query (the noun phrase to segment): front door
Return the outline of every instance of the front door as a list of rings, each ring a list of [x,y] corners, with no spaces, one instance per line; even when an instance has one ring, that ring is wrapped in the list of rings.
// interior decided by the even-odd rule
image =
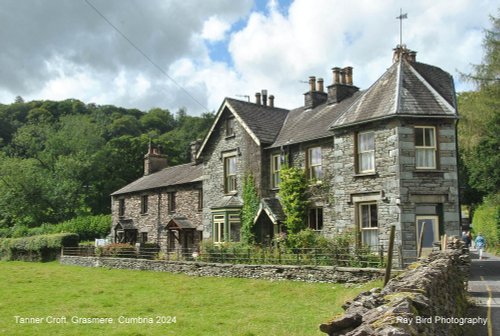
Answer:
[[[420,255],[427,255],[432,251],[433,243],[440,241],[439,230],[439,216],[416,216],[417,240],[417,248],[422,251]]]

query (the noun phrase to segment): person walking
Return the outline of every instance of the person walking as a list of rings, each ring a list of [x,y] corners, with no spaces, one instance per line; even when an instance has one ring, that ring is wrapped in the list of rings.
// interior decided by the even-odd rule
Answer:
[[[483,252],[486,246],[486,241],[484,237],[483,237],[481,233],[478,233],[475,240],[475,246],[478,251],[480,261],[482,258]]]

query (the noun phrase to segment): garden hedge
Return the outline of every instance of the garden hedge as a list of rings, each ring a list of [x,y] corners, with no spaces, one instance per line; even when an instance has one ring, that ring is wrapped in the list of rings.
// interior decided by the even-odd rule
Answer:
[[[0,240],[0,258],[3,260],[41,261],[43,262],[55,260],[60,255],[61,247],[78,247],[79,237],[76,233],[61,233],[59,234],[41,235],[19,238],[9,238]]]

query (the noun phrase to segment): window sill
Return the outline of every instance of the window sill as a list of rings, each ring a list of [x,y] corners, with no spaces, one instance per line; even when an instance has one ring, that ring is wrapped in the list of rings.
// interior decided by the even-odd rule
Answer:
[[[140,213],[141,216],[146,216],[149,214],[147,213]]]
[[[357,173],[352,176],[354,177],[377,177],[378,175],[378,173],[376,172],[368,172],[364,173]]]
[[[424,169],[416,168],[414,171],[414,173],[421,174],[441,174],[445,173],[445,171],[437,169]]]
[[[236,191],[233,191],[229,192],[225,192],[224,195],[227,196],[234,196],[238,194],[238,192]]]
[[[229,140],[230,139],[235,138],[236,135],[234,134],[230,135],[226,135],[225,137],[225,140]]]
[[[273,191],[275,192],[280,190],[280,188],[278,187],[276,188],[271,188],[268,190]]]

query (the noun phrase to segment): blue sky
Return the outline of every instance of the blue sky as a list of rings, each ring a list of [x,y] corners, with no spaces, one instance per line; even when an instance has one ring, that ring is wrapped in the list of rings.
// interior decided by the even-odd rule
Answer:
[[[307,85],[302,82],[312,75],[325,78],[325,85],[329,84],[332,66],[354,66],[354,85],[366,90],[391,64],[392,50],[399,41],[399,23],[396,19],[401,7],[409,16],[404,22],[404,40],[409,48],[418,51],[417,60],[443,68],[454,76],[458,91],[473,89],[471,84],[462,81],[459,74],[471,71],[471,64],[481,63],[483,29],[490,27],[489,16],[498,13],[498,2],[491,0],[421,1],[399,0],[374,1],[370,0],[273,0],[221,0],[215,1],[177,0],[89,0],[99,13],[83,1],[47,0],[3,0],[0,9],[0,39],[6,47],[0,56],[0,103],[11,103],[18,94],[26,100],[76,98],[88,103],[111,104],[148,110],[154,107],[166,108],[174,111],[185,106],[190,114],[197,114],[218,109],[224,97],[253,96],[255,92],[265,89],[276,96],[276,106],[291,108],[301,105]],[[122,34],[140,50],[135,49]],[[116,29],[104,20],[103,15]]]

